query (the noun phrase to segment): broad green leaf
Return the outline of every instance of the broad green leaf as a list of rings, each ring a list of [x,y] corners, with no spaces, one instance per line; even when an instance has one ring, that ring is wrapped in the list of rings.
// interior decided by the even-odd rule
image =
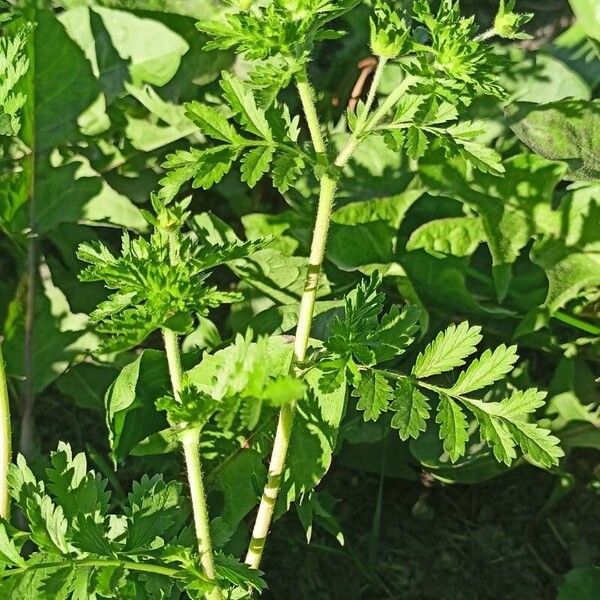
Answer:
[[[511,124],[511,128],[524,143],[539,155],[552,160],[561,161],[568,165],[567,178],[577,180],[600,180],[600,133],[600,100],[566,100],[540,106],[531,104],[519,104],[508,108],[507,113]]]
[[[563,197],[560,208],[561,216],[560,226],[551,233],[535,242],[531,252],[532,261],[540,266],[545,270],[549,285],[545,306],[552,311],[559,309],[585,289],[593,289],[600,284],[600,228],[594,225],[600,221],[600,186],[595,184],[581,184]]]
[[[413,231],[406,245],[408,251],[421,248],[434,255],[439,253],[462,257],[472,255],[478,247],[485,239],[485,234],[481,220],[474,217],[450,217],[431,221],[422,225]]]
[[[449,393],[457,395],[462,395],[491,385],[500,379],[512,370],[514,365],[518,358],[515,345],[508,347],[503,344],[493,350],[487,349],[480,357],[475,359],[468,367],[465,371],[461,372],[455,384],[450,388]]]
[[[298,404],[283,479],[282,488],[279,494],[275,511],[277,516],[286,511],[294,500],[314,489],[328,470],[331,464],[334,449],[336,445],[338,432],[346,401],[346,386],[345,381],[334,391],[327,393],[322,392],[318,386],[319,370],[311,369],[306,376],[309,391]]]
[[[359,385],[352,391],[352,396],[358,398],[357,409],[363,412],[363,417],[365,421],[376,421],[382,413],[387,411],[392,397],[392,389],[387,380],[382,374],[373,370],[369,370],[362,374]]]
[[[163,99],[153,88],[148,85],[137,87],[125,82],[125,90],[150,112],[150,117],[143,115],[143,117],[138,116],[138,112],[126,115],[127,123],[125,130],[125,134],[130,142],[137,149],[146,152],[152,152],[185,137],[198,132],[198,126],[187,117],[185,107]]]
[[[68,369],[69,365],[81,361],[87,352],[95,350],[98,346],[98,337],[87,330],[87,316],[80,313],[73,313],[65,296],[52,280],[46,271],[42,280],[38,282],[34,306],[34,323],[32,353],[32,384],[35,394],[43,390]],[[12,303],[8,318],[4,326],[5,339],[3,345],[9,374],[24,378],[25,314],[25,308],[20,298],[16,298]]]
[[[498,297],[502,300],[507,293],[512,266],[531,239],[539,233],[555,230],[559,216],[552,209],[553,191],[565,173],[565,167],[533,155],[527,154],[516,155],[504,162],[505,176],[498,177],[476,171],[469,178],[459,161],[448,161],[439,153],[432,153],[420,162],[420,175],[432,193],[450,196],[468,204],[477,211],[480,216],[493,260],[493,271]]]
[[[560,585],[557,600],[593,600],[597,597],[598,589],[600,589],[600,568],[595,566],[575,568],[569,571]],[[600,40],[600,25],[598,35]]]
[[[444,449],[448,454],[452,462],[455,462],[458,458],[464,454],[465,449],[468,438],[468,423],[464,414],[460,406],[446,394],[440,394],[437,410],[436,422],[440,425],[439,435],[443,442]]]
[[[134,446],[149,435],[164,428],[166,424],[164,416],[155,409],[154,404],[156,399],[166,394],[170,388],[166,360],[163,353],[155,350],[145,349],[135,361],[124,367],[108,391],[106,397],[106,416],[112,457],[115,462],[124,460]]]
[[[72,38],[80,45],[106,89],[118,89],[118,80],[126,80],[121,73],[115,71],[115,65],[107,65],[104,61],[109,49],[117,52],[124,62],[120,69],[125,68],[129,73],[133,85],[139,86],[145,83],[158,86],[166,84],[175,74],[180,64],[182,56],[189,50],[189,46],[183,38],[158,20],[139,16],[131,12],[96,6],[90,8],[82,6],[65,11],[60,18]],[[105,32],[107,39],[98,34],[98,30]]]
[[[520,48],[512,47],[509,52],[509,57],[512,62],[511,67],[503,79],[503,82],[513,101],[524,102],[531,102],[539,105],[570,98],[589,100],[591,96],[591,88],[582,77],[568,65],[561,60],[542,51],[528,52]],[[535,76],[531,77],[532,71],[535,71]]]
[[[419,391],[408,379],[402,379],[393,392],[393,401],[390,408],[395,412],[391,422],[392,427],[399,430],[399,436],[404,441],[412,437],[416,439],[421,433],[426,430],[426,422],[430,414],[430,409],[429,402],[426,396]]]
[[[246,182],[250,188],[253,188],[268,170],[274,154],[274,148],[271,146],[259,146],[247,152],[243,157],[241,163],[241,177],[242,181]]]
[[[600,41],[600,14],[597,3],[593,0],[568,0],[579,24],[583,27],[587,35],[595,40]]]
[[[429,343],[425,350],[418,355],[411,373],[418,378],[423,378],[448,371],[465,364],[465,359],[476,351],[476,346],[481,340],[481,327],[477,326],[470,327],[466,320],[458,325],[452,324],[444,331],[439,333],[433,341]]]

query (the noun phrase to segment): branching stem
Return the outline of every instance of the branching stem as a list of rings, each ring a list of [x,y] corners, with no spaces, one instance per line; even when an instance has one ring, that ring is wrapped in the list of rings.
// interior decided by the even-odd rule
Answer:
[[[197,428],[184,431],[182,437],[182,442],[191,497],[195,530],[202,567],[206,578],[215,582],[215,586],[208,596],[209,600],[225,600],[216,580],[216,571],[210,533],[210,524],[206,497],[201,468],[199,446],[200,432]],[[176,333],[168,329],[163,329],[163,335],[173,393],[177,402],[181,401],[180,395],[183,385],[183,371],[181,363],[178,339]]]
[[[345,166],[354,151],[359,145],[361,132],[355,131],[332,164],[328,160],[326,143],[317,114],[313,90],[305,70],[296,78],[296,85],[314,148],[318,156],[324,162],[325,171],[320,180],[320,190],[306,277],[304,288],[300,303],[298,322],[296,330],[294,350],[294,370],[305,360],[313,318],[314,308],[325,251],[337,186],[335,172]],[[294,422],[295,404],[288,404],[281,408],[270,461],[267,481],[264,488],[245,561],[251,568],[258,568],[261,560],[273,515],[282,477]],[[376,92],[375,86],[379,83],[385,62],[380,61],[367,101],[368,108],[372,107]],[[364,119],[366,124],[367,115],[365,111]]]
[[[10,501],[8,487],[8,471],[12,456],[11,443],[11,423],[9,399],[7,381],[1,342],[0,344],[0,454],[0,517],[4,519],[9,519]]]

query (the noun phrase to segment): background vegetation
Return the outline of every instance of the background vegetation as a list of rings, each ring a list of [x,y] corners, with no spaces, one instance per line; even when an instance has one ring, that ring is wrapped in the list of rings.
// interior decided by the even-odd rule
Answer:
[[[328,455],[305,448],[293,456],[310,482],[321,479],[333,455],[333,467],[315,490],[285,490],[293,508],[276,522],[263,567],[269,587],[264,598],[540,599],[597,600],[600,588],[600,436],[598,380],[600,373],[600,21],[595,0],[522,0],[516,9],[533,13],[526,39],[490,40],[507,59],[500,79],[509,96],[501,100],[482,93],[469,107],[468,116],[482,126],[478,140],[501,154],[505,175],[500,179],[486,172],[467,173],[460,160],[447,160],[432,143],[418,162],[371,137],[355,152],[335,208],[312,336],[322,340],[343,297],[366,275],[381,271],[389,303],[417,303],[426,342],[450,323],[466,320],[481,327],[485,346],[518,343],[521,357],[509,383],[549,391],[538,421],[557,435],[566,454],[559,466],[543,470],[521,457],[510,469],[472,434],[466,456],[451,465],[432,424],[420,439],[402,442],[388,424],[368,422],[350,401]],[[180,479],[180,457],[165,434],[166,418],[153,405],[169,384],[157,334],[147,338],[140,349],[103,353],[88,316],[107,294],[101,282],[80,283],[79,243],[97,240],[117,249],[123,227],[134,237],[150,229],[143,213],[158,185],[180,185],[164,179],[166,158],[208,142],[183,105],[193,100],[216,101],[221,71],[246,74],[250,64],[230,50],[204,48],[208,37],[195,24],[219,17],[227,7],[217,0],[58,0],[39,4],[32,27],[21,34],[30,68],[20,70],[16,55],[0,67],[0,325],[14,425],[14,445],[40,475],[60,440],[87,454],[89,463],[109,481],[115,506],[122,506],[134,480],[147,473]],[[214,186],[182,184],[195,220],[222,240],[275,236],[270,247],[215,271],[212,279],[222,288],[243,292],[243,300],[214,310],[183,342],[185,366],[197,364],[203,352],[218,349],[251,326],[255,334],[289,334],[295,326],[312,226],[316,179],[308,172],[282,193],[267,176],[249,190],[236,166]],[[245,547],[265,471],[260,436],[233,436],[206,441],[208,501],[228,526],[227,551],[239,555]],[[370,56],[367,5],[334,23],[349,35],[319,42],[310,69],[320,113],[340,146],[346,137],[345,111],[361,73],[360,61]],[[461,3],[484,32],[493,25],[497,1]],[[27,99],[3,94],[2,84],[12,78],[27,92]],[[384,74],[380,90],[386,94],[399,83],[393,65]],[[283,98],[299,114],[297,95],[289,88]],[[12,35],[14,23],[6,19],[3,34]]]

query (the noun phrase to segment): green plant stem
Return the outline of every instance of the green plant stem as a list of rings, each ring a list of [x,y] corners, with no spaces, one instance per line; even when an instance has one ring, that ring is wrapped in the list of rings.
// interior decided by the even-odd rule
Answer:
[[[475,41],[480,42],[488,40],[497,35],[497,31],[496,31],[495,27],[493,27],[480,34],[475,37]]]
[[[205,490],[202,476],[199,446],[200,432],[197,428],[183,431],[182,442],[191,497],[195,530],[202,568],[207,579],[215,582],[215,586],[208,596],[209,600],[223,600],[224,597],[217,583],[216,572],[210,532],[210,524]],[[177,402],[181,401],[180,395],[183,387],[183,371],[181,363],[178,339],[176,333],[168,329],[163,329],[163,335],[173,393]]]
[[[376,69],[373,75],[373,77],[364,108],[356,122],[355,130],[361,132],[365,125],[376,96],[376,94],[383,72],[388,60],[386,57],[379,57]]]
[[[381,104],[368,119],[365,125],[365,131],[368,131],[376,127],[386,115],[397,103],[400,99],[408,90],[408,89],[418,81],[417,77],[407,74],[403,80]]]
[[[8,471],[12,456],[11,443],[11,427],[10,408],[6,373],[2,350],[2,345],[0,342],[0,454],[0,518],[9,519],[10,503],[10,499],[8,487]]]
[[[161,575],[172,578],[177,578],[180,573],[177,569],[149,563],[139,563],[115,559],[85,559],[83,560],[73,560],[68,563],[64,561],[58,562],[39,562],[21,567],[6,569],[0,573],[0,578],[7,577],[22,573],[43,569],[61,568],[68,564],[80,567],[120,567],[132,571],[151,573]]]
[[[294,361],[293,368],[299,373],[298,366],[305,360],[313,318],[316,297],[325,251],[337,186],[337,182],[333,175],[333,169],[344,167],[361,140],[353,135],[331,166],[327,160],[327,149],[317,114],[313,91],[305,71],[297,77],[296,84],[314,148],[321,160],[327,161],[325,173],[320,177],[320,191],[305,283],[300,303],[294,346]],[[274,511],[293,428],[295,413],[295,404],[287,404],[280,411],[269,467],[268,475],[259,506],[245,562],[252,568],[259,568]],[[373,88],[369,94],[371,105],[375,96]],[[376,82],[380,79],[379,73]]]

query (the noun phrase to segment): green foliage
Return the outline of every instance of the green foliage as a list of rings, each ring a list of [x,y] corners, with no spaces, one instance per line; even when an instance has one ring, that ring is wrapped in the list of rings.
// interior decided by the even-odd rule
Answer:
[[[210,148],[201,150],[181,151],[167,157],[165,165],[170,171],[162,181],[161,196],[169,201],[174,197],[182,184],[191,178],[193,187],[208,189],[220,181],[230,170],[235,160],[240,159],[242,180],[250,187],[254,187],[273,163],[273,183],[283,192],[293,185],[305,164],[313,161],[297,143],[299,133],[297,117],[292,119],[286,105],[275,104],[266,109],[261,106],[253,89],[247,84],[227,73],[222,73],[221,86],[237,128],[233,126],[223,112],[212,106],[198,102],[187,104],[187,117],[197,125],[203,134],[221,143]]]
[[[510,465],[516,457],[514,449],[516,445],[534,461],[548,467],[558,464],[558,459],[564,454],[558,445],[559,440],[548,431],[528,421],[530,415],[543,404],[544,394],[533,388],[524,391],[501,389],[502,401],[482,400],[465,395],[492,386],[512,371],[517,360],[516,347],[501,345],[493,350],[487,349],[458,374],[454,383],[447,387],[425,381],[431,377],[447,373],[465,364],[465,360],[476,352],[476,346],[481,340],[480,327],[471,327],[465,322],[457,326],[453,324],[439,334],[417,357],[409,376],[374,367],[403,353],[414,340],[411,336],[402,344],[382,353],[355,351],[351,338],[340,335],[341,324],[353,324],[359,339],[366,340],[385,331],[386,316],[379,320],[383,307],[381,295],[378,291],[379,279],[377,274],[361,284],[347,302],[344,317],[335,321],[325,345],[329,352],[320,367],[323,371],[322,386],[332,385],[332,370],[343,365],[354,375],[352,395],[358,398],[357,409],[363,412],[364,421],[375,420],[390,409],[394,412],[391,427],[398,428],[401,439],[418,438],[425,429],[431,406],[426,393],[432,393],[438,400],[436,422],[440,425],[439,434],[450,460],[454,462],[464,455],[469,437],[469,423],[464,411],[470,412],[477,422],[482,440],[490,445],[497,460]],[[411,334],[416,331],[417,310],[408,327]],[[392,338],[399,341],[403,336],[396,332]]]
[[[87,3],[63,0],[52,7],[14,10],[0,40],[0,305],[3,344],[18,400],[61,393],[60,415],[42,425],[68,439],[71,398],[83,412],[104,410],[112,465],[125,468],[115,478],[98,452],[95,458],[110,486],[62,442],[41,479],[20,456],[10,475],[12,494],[28,526],[24,532],[0,521],[0,596],[8,598],[158,598],[243,598],[266,587],[260,573],[235,559],[257,503],[268,503],[276,518],[295,504],[308,537],[316,524],[343,540],[328,492],[314,491],[338,454],[359,456],[358,468],[413,477],[417,465],[443,481],[471,483],[492,477],[526,461],[552,471],[570,448],[597,447],[597,383],[589,365],[596,362],[599,268],[597,118],[596,22],[589,18],[537,52],[513,45],[532,15],[516,13],[514,0],[502,0],[492,28],[478,35],[479,8],[466,19],[455,1],[373,2],[315,0],[203,3],[193,8],[178,0]],[[348,104],[356,63],[369,46],[380,62],[374,75]],[[597,573],[574,573],[562,584],[561,595],[584,594]],[[149,472],[178,473],[183,445],[189,487]],[[295,415],[277,434],[273,464],[267,468],[275,436],[275,412]],[[586,1],[573,1],[577,14],[591,14]],[[115,248],[114,225],[122,229],[120,250]],[[501,48],[487,41],[495,34],[507,40]],[[528,350],[520,361],[514,339]]]
[[[201,244],[192,233],[182,234],[178,228],[183,224],[172,218],[172,209],[164,207],[156,197],[154,201],[158,210],[156,219],[151,219],[159,227],[150,237],[131,240],[127,234],[123,236],[120,256],[116,257],[101,243],[80,245],[77,257],[90,265],[81,274],[81,281],[103,281],[106,288],[117,290],[90,315],[99,333],[109,336],[104,348],[108,351],[121,350],[140,344],[149,334],[158,329],[167,328],[180,333],[190,333],[194,324],[191,315],[204,318],[211,308],[240,299],[239,294],[221,291],[204,283],[208,275],[206,271],[226,262],[242,258],[262,247],[265,242],[259,241],[242,244],[229,243],[210,247]],[[180,205],[174,208],[181,215],[186,215]],[[164,229],[162,223],[168,223],[168,228]]]
[[[84,454],[73,455],[70,447],[62,442],[51,456],[51,466],[47,471],[47,483],[36,478],[21,455],[10,470],[11,494],[27,518],[30,531],[15,534],[6,522],[0,523],[0,557],[4,566],[0,588],[4,598],[15,599],[24,597],[69,599],[97,597],[120,599],[178,597],[186,591],[191,598],[202,598],[212,587],[196,568],[195,539],[186,524],[189,509],[182,495],[182,485],[176,482],[165,482],[161,475],[145,476],[138,482],[134,482],[122,512],[109,512],[110,495],[106,490],[107,481],[88,469]],[[265,585],[259,573],[251,570],[230,557],[221,556],[216,571],[224,587],[262,589]],[[23,554],[22,549],[25,543],[33,544],[33,550]]]
[[[514,12],[516,0],[508,0],[508,3],[504,0],[500,0],[499,8],[494,21],[494,31],[501,37],[508,39],[531,39],[530,35],[521,32],[522,27],[533,18],[533,13],[518,13]]]
[[[26,102],[26,96],[21,92],[15,91],[16,86],[28,70],[29,62],[24,49],[30,30],[26,27],[21,27],[14,36],[0,37],[0,135],[11,136],[16,136],[21,128],[20,112]]]

